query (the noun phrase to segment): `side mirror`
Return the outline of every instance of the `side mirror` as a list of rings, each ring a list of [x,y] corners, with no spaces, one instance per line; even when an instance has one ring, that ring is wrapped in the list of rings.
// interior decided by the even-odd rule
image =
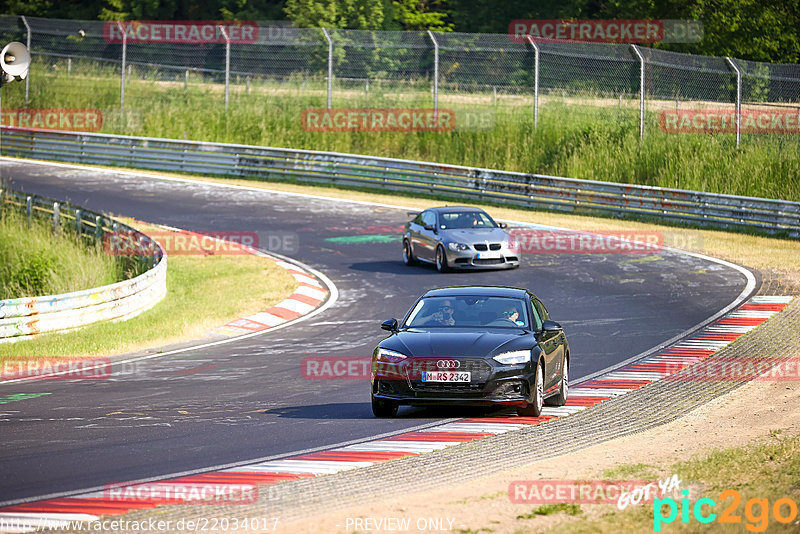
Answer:
[[[499,228],[504,229],[508,227],[508,224],[503,222],[499,222],[501,223],[498,223]]]
[[[428,224],[430,225],[424,225],[424,229],[430,231],[435,231],[435,227],[436,226]]]
[[[381,323],[381,329],[393,332],[398,332],[398,322],[396,318],[391,318]]]
[[[542,330],[545,332],[555,332],[562,331],[563,327],[558,323],[551,320],[547,320],[542,322]]]

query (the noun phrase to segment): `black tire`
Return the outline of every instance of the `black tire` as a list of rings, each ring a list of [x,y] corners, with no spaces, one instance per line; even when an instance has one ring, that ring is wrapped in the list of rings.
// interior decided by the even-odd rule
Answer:
[[[528,403],[526,406],[517,408],[518,415],[523,416],[539,417],[541,414],[543,406],[543,373],[541,365],[538,365],[535,377],[535,382],[533,386],[533,395],[532,402]]]
[[[566,356],[563,361],[563,373],[558,394],[549,398],[544,402],[549,406],[563,406],[566,404],[569,394],[569,361]]]
[[[396,402],[375,398],[373,395],[372,400],[372,410],[374,415],[379,418],[392,418],[396,416],[398,411],[399,406]]]
[[[403,261],[405,265],[410,266],[417,264],[417,260],[414,256],[410,244],[407,240],[403,240]]]
[[[446,254],[443,247],[440,245],[436,248],[435,261],[437,271],[441,273],[446,272],[449,270],[447,262]]]

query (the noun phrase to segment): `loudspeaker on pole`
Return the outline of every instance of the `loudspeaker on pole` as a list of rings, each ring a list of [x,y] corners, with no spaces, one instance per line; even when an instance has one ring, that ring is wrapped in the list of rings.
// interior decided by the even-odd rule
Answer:
[[[3,72],[3,82],[10,82],[16,80],[22,80],[26,78],[28,73],[31,57],[27,47],[22,43],[14,41],[8,44],[0,52],[0,68]]]

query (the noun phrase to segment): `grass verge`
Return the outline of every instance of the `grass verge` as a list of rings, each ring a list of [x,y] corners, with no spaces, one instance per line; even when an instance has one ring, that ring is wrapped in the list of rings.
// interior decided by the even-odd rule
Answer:
[[[538,506],[528,513],[518,515],[516,519],[531,519],[540,516],[544,516],[562,513],[572,516],[582,515],[582,510],[580,506],[576,504],[566,503],[559,503],[555,504],[546,504]]]
[[[64,231],[53,236],[52,225],[39,219],[33,219],[28,227],[25,217],[10,209],[0,209],[0,300],[67,293],[115,283],[127,278],[125,258],[108,256],[100,246],[88,245],[73,233]]]
[[[42,335],[35,339],[0,345],[0,361],[51,357],[80,358],[103,356],[140,349],[203,336],[212,329],[236,318],[263,310],[281,301],[294,291],[297,286],[295,279],[271,260],[257,256],[241,255],[173,255],[168,258],[167,296],[153,308],[130,320],[116,323],[102,323],[67,333]],[[148,225],[125,220],[126,223],[145,232],[156,230]],[[158,228],[158,233],[165,236],[165,230]]]
[[[688,506],[683,502],[681,493],[674,496],[677,516],[669,522],[670,506],[664,503],[660,516],[652,504],[632,506],[620,511],[611,506],[587,505],[588,508],[597,507],[595,512],[574,519],[565,517],[563,521],[549,527],[546,532],[572,533],[661,532],[797,532],[799,521],[797,506],[800,501],[800,487],[797,483],[797,477],[800,472],[800,435],[786,436],[777,429],[767,438],[742,447],[717,450],[708,454],[672,464],[668,470],[660,470],[667,475],[678,474],[683,489],[688,489]],[[712,499],[714,506],[707,500],[700,510],[703,517],[715,517],[707,524],[701,523],[695,516],[695,505],[700,498]],[[689,510],[684,523],[682,513],[684,506]]]
[[[648,105],[644,140],[639,139],[638,108],[634,99],[618,100],[587,95],[580,98],[541,97],[538,127],[533,128],[533,98],[526,94],[495,98],[490,94],[441,94],[439,106],[459,113],[490,114],[494,126],[487,130],[434,133],[314,132],[301,128],[301,116],[304,109],[325,107],[324,85],[318,80],[305,85],[298,80],[281,83],[273,82],[233,83],[227,112],[222,102],[223,86],[218,83],[179,83],[163,80],[162,73],[140,70],[127,79],[124,117],[119,111],[119,77],[113,69],[75,63],[69,75],[62,64],[33,66],[30,108],[93,108],[103,112],[102,132],[377,155],[587,179],[639,184],[800,201],[800,136],[792,134],[744,134],[741,148],[736,148],[734,134],[665,133],[659,126],[660,111],[690,104],[652,100]],[[338,90],[333,104],[339,108],[432,108],[429,90],[376,85],[370,91]],[[24,88],[19,84],[9,86],[3,95],[9,108],[24,108]]]

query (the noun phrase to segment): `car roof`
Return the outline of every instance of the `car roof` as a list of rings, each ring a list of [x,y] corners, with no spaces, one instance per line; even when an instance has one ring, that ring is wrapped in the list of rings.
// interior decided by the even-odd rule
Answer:
[[[446,211],[479,212],[484,212],[484,210],[480,208],[463,206],[443,206],[441,207],[431,208],[427,211],[441,212]]]
[[[520,298],[527,298],[530,293],[526,289],[501,286],[451,286],[429,290],[422,296],[427,297],[467,296],[490,296]]]

